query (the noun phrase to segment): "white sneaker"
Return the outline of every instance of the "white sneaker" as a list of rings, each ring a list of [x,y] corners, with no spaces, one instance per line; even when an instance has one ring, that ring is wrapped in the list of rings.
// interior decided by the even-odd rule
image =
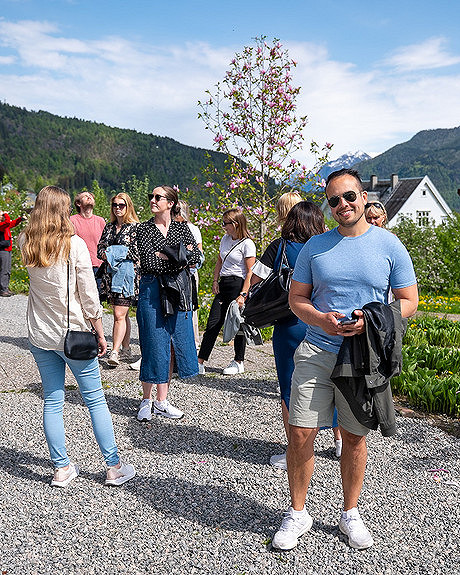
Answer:
[[[287,470],[286,453],[285,453],[278,455],[274,455],[270,457],[270,464],[275,467],[283,470]]]
[[[204,375],[206,372],[206,370],[204,364],[198,363],[199,373],[200,375]]]
[[[60,487],[64,488],[74,479],[79,475],[79,467],[72,463],[70,463],[68,469],[64,471],[62,468],[56,468],[54,474],[53,478],[50,484],[52,486]]]
[[[124,463],[120,461],[121,464],[119,468],[112,466],[107,468],[107,477],[105,483],[106,485],[119,486],[123,484],[134,477],[136,473],[134,466],[129,464]]]
[[[137,416],[138,421],[150,421],[152,418],[152,400],[150,399],[143,399],[141,402]]]
[[[107,361],[108,364],[112,366],[117,366],[120,364],[119,355],[118,351],[114,350],[112,350]]]
[[[232,375],[242,373],[244,373],[244,366],[243,362],[238,362],[234,360],[232,360],[229,365],[225,368],[223,369],[222,374],[225,375]]]
[[[153,404],[153,411],[154,415],[158,415],[174,419],[179,419],[183,417],[184,413],[175,407],[170,404],[168,400],[164,400],[160,402],[155,400]]]
[[[335,453],[336,457],[340,458],[342,453],[342,439],[338,439],[340,440],[335,440]]]
[[[290,550],[297,546],[298,538],[305,533],[310,530],[313,522],[312,518],[305,509],[299,518],[296,512],[295,516],[292,506],[286,511],[280,529],[275,534],[272,541],[272,547],[276,549],[285,550]]]
[[[371,547],[373,544],[373,538],[361,519],[357,508],[353,508],[347,512],[343,512],[339,523],[339,528],[341,532],[347,536],[350,547],[357,549],[365,549]]]
[[[130,363],[127,368],[137,371],[141,370],[140,369],[141,362],[142,358],[140,358],[140,359],[133,363]]]

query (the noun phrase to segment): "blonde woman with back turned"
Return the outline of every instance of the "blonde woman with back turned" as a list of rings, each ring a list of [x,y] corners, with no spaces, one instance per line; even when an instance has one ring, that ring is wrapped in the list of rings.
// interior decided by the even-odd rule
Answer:
[[[278,225],[282,227],[287,217],[289,212],[293,206],[302,201],[301,195],[296,191],[290,191],[282,194],[279,198],[276,204],[277,218]]]
[[[30,284],[27,319],[30,349],[38,367],[42,381],[44,400],[43,419],[44,431],[55,470],[51,486],[66,487],[79,473],[79,467],[70,461],[66,450],[63,417],[65,370],[67,364],[76,379],[83,398],[90,412],[93,430],[98,444],[107,465],[106,485],[120,485],[135,476],[134,466],[121,462],[118,454],[111,418],[102,388],[98,360],[71,360],[64,355],[64,339],[67,329],[67,312],[69,308],[70,326],[73,330],[88,331],[93,327],[97,335],[100,356],[106,352],[107,346],[102,327],[102,312],[88,249],[83,239],[74,234],[74,229],[70,219],[71,200],[67,192],[55,186],[47,186],[39,192],[28,224],[19,239],[23,260],[28,269]]]

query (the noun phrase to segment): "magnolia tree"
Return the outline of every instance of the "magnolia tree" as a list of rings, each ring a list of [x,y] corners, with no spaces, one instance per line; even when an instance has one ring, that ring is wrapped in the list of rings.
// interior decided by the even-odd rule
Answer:
[[[279,195],[286,191],[310,183],[313,191],[319,183],[318,171],[327,161],[331,143],[320,148],[314,140],[308,145],[315,165],[309,169],[297,158],[304,153],[304,138],[303,131],[307,123],[307,116],[296,117],[296,100],[301,88],[293,86],[291,70],[297,66],[276,38],[270,46],[264,37],[256,38],[255,46],[248,46],[233,58],[223,81],[216,84],[214,93],[208,90],[206,100],[198,103],[200,110],[199,116],[213,135],[215,149],[228,155],[224,173],[219,173],[210,163],[205,170],[208,191],[215,196],[218,207],[243,206],[252,226],[256,228],[259,242],[263,247],[267,238],[267,225],[274,220],[274,205]]]

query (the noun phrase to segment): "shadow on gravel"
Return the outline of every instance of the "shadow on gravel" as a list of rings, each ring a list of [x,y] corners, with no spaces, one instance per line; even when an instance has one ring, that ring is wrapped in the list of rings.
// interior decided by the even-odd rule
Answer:
[[[197,383],[204,388],[214,389],[241,394],[247,396],[266,397],[273,398],[278,396],[277,389],[277,382],[274,378],[268,379],[257,379],[252,377],[232,376],[212,377],[202,376],[198,376]]]
[[[279,443],[252,438],[247,438],[232,434],[225,434],[216,430],[208,430],[192,425],[187,425],[183,420],[177,424],[156,418],[147,424],[134,421],[134,425],[127,426],[126,433],[131,439],[134,445],[142,445],[142,448],[153,453],[164,454],[182,454],[213,455],[237,461],[244,461],[252,464],[267,465],[270,455],[280,450]]]
[[[139,399],[107,394],[106,398],[110,413],[127,417],[132,423],[127,426],[125,432],[131,439],[134,445],[139,445],[153,453],[166,454],[182,454],[186,453],[209,454],[254,464],[267,465],[270,455],[280,450],[280,443],[228,434],[224,434],[220,431],[208,430],[192,425],[187,425],[186,417],[179,421],[166,420],[153,415],[152,421],[146,424],[137,421],[136,416],[139,404]],[[85,405],[79,391],[66,389],[65,402],[76,405]],[[41,398],[41,393],[38,389],[31,391]]]
[[[21,349],[28,350],[29,350],[29,342],[27,337],[18,337],[4,336],[0,336],[0,343],[3,343],[12,345]]]
[[[169,517],[177,517],[187,520],[196,525],[197,532],[200,525],[218,529],[242,532],[248,531],[265,536],[276,529],[281,517],[281,512],[257,503],[252,499],[221,486],[201,485],[175,477],[157,477],[153,480],[139,476],[133,481],[125,484],[124,489],[132,492],[138,499],[143,498],[145,506],[155,512],[159,512]]]
[[[11,475],[19,478],[41,483],[49,483],[50,468],[50,461],[41,457],[38,457],[30,453],[1,446],[0,447],[0,468]],[[28,466],[39,466],[47,468],[47,474],[43,475],[31,470]]]

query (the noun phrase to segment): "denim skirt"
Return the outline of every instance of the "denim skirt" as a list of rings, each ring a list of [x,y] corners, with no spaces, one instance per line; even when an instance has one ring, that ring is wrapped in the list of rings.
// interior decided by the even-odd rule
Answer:
[[[153,275],[145,275],[141,277],[137,310],[137,320],[142,358],[139,378],[143,382],[154,384],[168,383],[169,379],[169,373],[171,353],[171,344],[174,349],[178,375],[181,379],[198,375],[198,365],[192,320],[192,312],[177,312],[173,315],[164,317],[161,304],[158,279]]]

